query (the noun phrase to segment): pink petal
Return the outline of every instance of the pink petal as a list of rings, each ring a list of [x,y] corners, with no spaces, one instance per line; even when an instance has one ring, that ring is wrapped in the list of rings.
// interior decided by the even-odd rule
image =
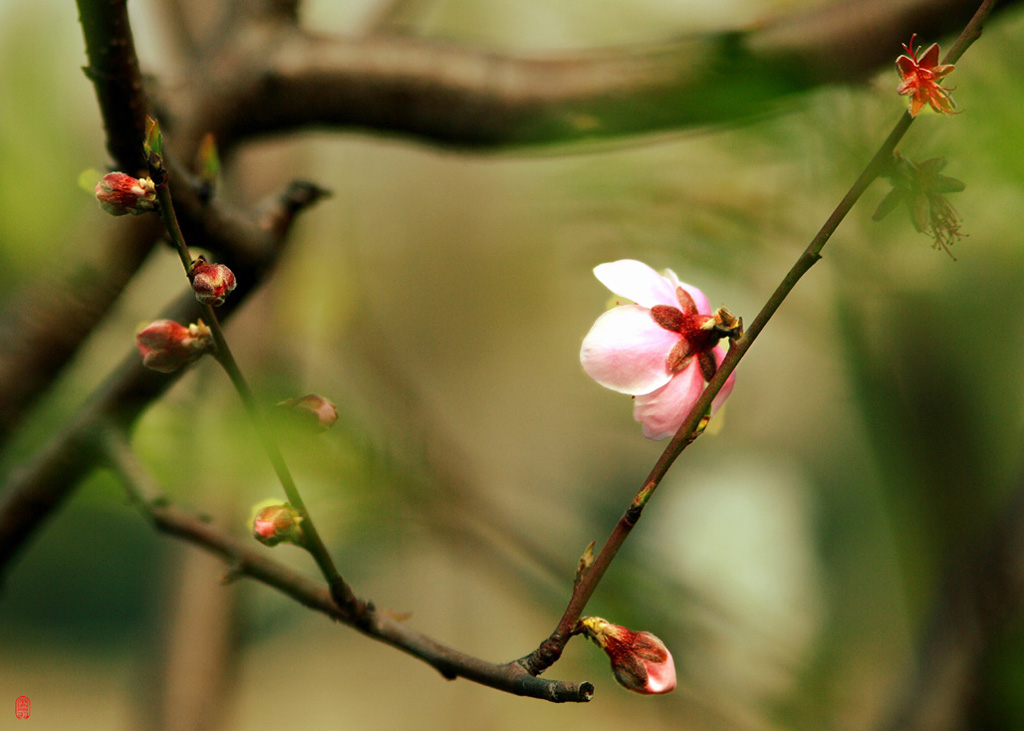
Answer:
[[[646,438],[657,440],[673,436],[687,416],[704,389],[705,383],[698,364],[695,359],[687,368],[677,374],[670,383],[652,393],[635,396],[634,418],[643,425],[643,433]],[[732,391],[735,381],[735,371],[728,378],[712,403],[712,415],[719,410]],[[724,345],[718,345],[713,350],[717,363],[721,364],[727,352]]]
[[[680,281],[674,271],[670,269],[665,269],[665,276],[673,283],[674,287],[682,287],[692,298],[696,306],[698,314],[707,315],[711,314],[711,310],[709,302],[704,293],[699,289],[686,283]],[[678,304],[678,297],[674,295],[674,298]]]
[[[584,339],[580,353],[581,364],[588,375],[604,387],[630,395],[648,393],[668,383],[673,378],[666,365],[668,353],[679,339],[679,335],[664,329],[655,322],[648,309],[637,305],[622,305],[606,312],[598,318]]]
[[[273,520],[260,520],[258,519],[254,521],[253,531],[264,537],[272,537],[275,532],[275,526]]]
[[[667,658],[661,663],[644,662],[648,673],[648,678],[645,691],[651,694],[661,694],[670,692],[676,687],[677,681],[673,657],[666,649]]]
[[[642,424],[644,436],[650,439],[659,440],[673,436],[686,417],[703,390],[704,383],[699,366],[695,359],[688,367],[676,374],[668,384],[651,393],[635,396],[634,419]]]
[[[721,389],[712,402],[712,415],[714,415],[724,403],[732,391],[734,385],[736,374],[734,370],[729,376]],[[716,357],[716,362],[720,365],[726,354],[727,351],[724,345],[718,345],[712,350]]]
[[[659,304],[679,307],[676,295],[676,282],[666,278],[647,265],[639,261],[626,259],[599,265],[593,269],[598,280],[614,293],[648,308]]]

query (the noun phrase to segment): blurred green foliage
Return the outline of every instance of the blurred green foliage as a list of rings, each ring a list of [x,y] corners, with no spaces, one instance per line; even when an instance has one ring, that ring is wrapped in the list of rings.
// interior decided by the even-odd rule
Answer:
[[[751,319],[901,113],[895,72],[885,70],[867,86],[823,89],[792,100],[770,117],[735,128],[493,157],[454,155],[403,142],[321,134],[252,145],[223,171],[232,196],[253,200],[293,176],[318,180],[335,195],[302,218],[282,269],[228,328],[240,361],[266,404],[315,390],[338,402],[343,422],[327,434],[310,436],[281,425],[286,455],[344,573],[357,590],[460,649],[497,661],[523,655],[550,631],[565,602],[576,560],[588,540],[603,540],[662,448],[641,439],[626,399],[590,383],[578,368],[578,344],[608,295],[589,271],[603,261],[629,257],[673,270],[737,313]],[[967,189],[951,197],[969,234],[947,258],[899,214],[873,224],[871,214],[887,187],[873,186],[744,361],[719,434],[703,437],[678,463],[591,605],[592,613],[662,636],[676,654],[682,687],[666,698],[640,699],[615,689],[601,654],[576,642],[550,676],[595,680],[600,694],[590,707],[557,708],[442,679],[419,663],[323,621],[260,586],[189,585],[182,591],[197,604],[214,592],[238,592],[242,631],[227,725],[247,729],[285,697],[322,728],[340,718],[363,727],[452,727],[471,717],[487,718],[489,728],[616,728],[642,720],[652,728],[864,728],[883,713],[912,658],[949,554],[979,538],[1018,485],[1024,408],[1021,380],[1024,253],[1016,214],[1024,207],[1024,145],[1019,132],[1024,83],[1018,60],[1024,17],[1016,10],[999,17],[950,78],[962,113],[951,119],[922,114],[900,151],[914,160],[943,155]],[[102,137],[71,5],[0,3],[0,263],[5,307],[16,307],[20,288],[51,286],[78,260],[95,256],[114,229],[75,182],[81,170],[104,165]],[[157,638],[171,631],[165,611],[184,552],[148,528],[107,473],[97,473],[33,542],[6,583],[0,613],[0,687],[16,689],[24,677],[14,659],[30,650],[54,658],[53,688],[98,659],[158,666]],[[214,363],[202,363],[143,417],[134,444],[169,496],[244,536],[249,504],[279,492],[240,408]],[[674,4],[653,2],[626,16],[620,3],[447,3],[415,21],[430,35],[524,50],[654,40],[703,26]],[[55,432],[110,368],[132,348],[131,332],[184,286],[172,254],[160,250],[0,461],[11,471]],[[983,700],[994,729],[1024,727],[1023,641],[1017,622],[986,668]],[[138,702],[139,680],[114,671],[76,678],[90,694],[126,708]],[[158,69],[160,28],[149,8],[133,6],[145,66]],[[356,11],[314,2],[307,23],[356,27]],[[273,555],[312,575],[299,552],[281,546]],[[755,4],[732,9],[739,23]]]

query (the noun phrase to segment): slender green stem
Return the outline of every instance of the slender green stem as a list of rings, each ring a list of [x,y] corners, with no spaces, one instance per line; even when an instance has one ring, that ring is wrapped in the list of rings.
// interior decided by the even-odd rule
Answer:
[[[193,260],[188,246],[185,241],[175,214],[169,188],[167,184],[157,185],[158,208],[161,219],[169,233],[173,244],[177,252],[187,274],[190,272]]]
[[[335,601],[344,608],[351,609],[362,606],[355,594],[340,575],[316,527],[272,433],[263,416],[257,399],[235,360],[213,306],[203,304],[204,315],[215,342],[214,356],[224,369],[240,397],[268,457],[290,503],[302,516],[303,547],[309,552],[327,581]],[[166,227],[187,275],[192,271],[192,257],[177,220],[166,179],[166,172],[161,169],[152,172],[158,181],[157,192],[160,216]]]
[[[941,64],[955,64],[969,47],[980,38],[984,24],[998,0],[984,0],[947,53],[942,60]]]
[[[341,577],[325,545],[320,536],[280,450],[264,418],[257,399],[234,358],[214,309],[209,305],[203,305],[204,312],[216,344],[215,357],[224,369],[240,397],[268,457],[292,507],[298,510],[303,519],[302,526],[303,544],[312,556],[326,579],[336,600],[344,607],[352,606],[356,596]]]
[[[101,450],[106,463],[121,479],[131,501],[137,504],[146,516],[151,519],[153,506],[164,500],[162,491],[139,461],[131,447],[128,435],[124,429],[107,423],[100,431],[102,438],[97,440],[97,445]]]
[[[789,271],[741,337],[733,341],[725,358],[684,421],[657,461],[634,498],[591,565],[575,585],[569,602],[554,632],[535,652],[519,661],[531,672],[540,673],[557,660],[591,597],[617,553],[640,518],[644,508],[670,467],[686,447],[702,433],[702,421],[708,413],[713,400],[750,347],[802,277],[821,257],[820,252],[854,205],[874,180],[886,170],[896,146],[909,129],[915,118],[905,111],[886,139]],[[954,63],[981,34],[981,27],[993,8],[996,0],[984,0],[947,55],[942,63]]]

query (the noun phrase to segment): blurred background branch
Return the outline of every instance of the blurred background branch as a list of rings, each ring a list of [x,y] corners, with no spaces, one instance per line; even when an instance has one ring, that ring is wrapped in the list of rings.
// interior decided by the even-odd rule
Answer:
[[[306,33],[288,24],[235,33],[215,57],[201,61],[212,73],[205,84],[170,88],[160,97],[169,108],[193,112],[183,125],[189,138],[212,130],[225,150],[250,137],[323,127],[410,137],[421,142],[465,149],[492,150],[593,140],[735,122],[769,112],[788,97],[823,84],[858,82],[893,61],[893,52],[915,32],[926,38],[959,31],[978,6],[970,0],[903,0],[830,3],[780,17],[753,27],[629,47],[521,57],[426,39],[373,34],[360,38],[332,38]]]

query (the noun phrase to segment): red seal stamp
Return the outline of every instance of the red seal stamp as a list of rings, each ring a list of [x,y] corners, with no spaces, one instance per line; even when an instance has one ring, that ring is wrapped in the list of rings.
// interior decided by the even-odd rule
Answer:
[[[26,696],[19,696],[15,702],[15,715],[17,719],[28,719],[31,714],[31,700]]]

